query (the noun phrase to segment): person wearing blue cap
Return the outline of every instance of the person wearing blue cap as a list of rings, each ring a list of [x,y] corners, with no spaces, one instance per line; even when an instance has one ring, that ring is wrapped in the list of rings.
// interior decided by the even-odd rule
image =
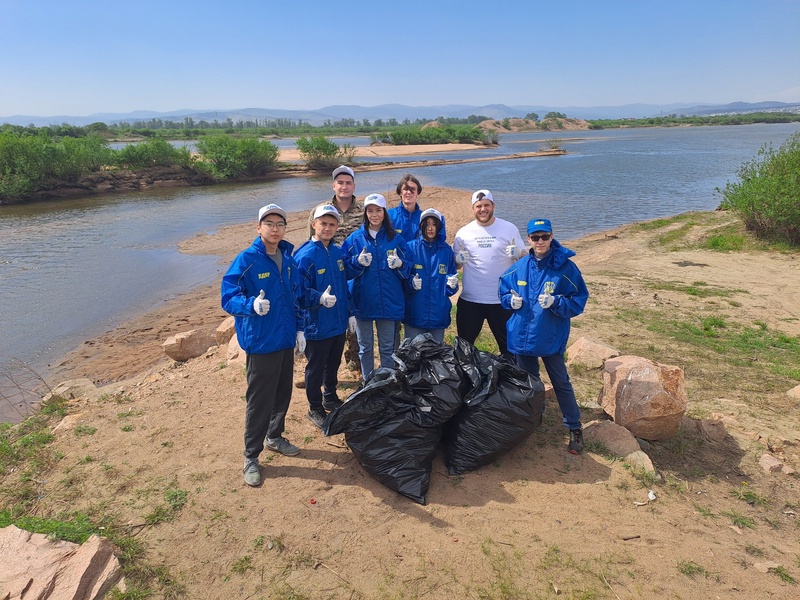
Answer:
[[[289,456],[298,455],[300,450],[284,438],[285,419],[291,399],[295,350],[302,354],[306,345],[302,316],[297,299],[299,295],[299,273],[292,255],[293,246],[283,239],[286,231],[286,211],[276,204],[268,204],[258,211],[257,236],[251,245],[236,257],[221,280],[221,303],[223,310],[234,316],[236,333],[239,344],[246,354],[246,374],[247,382],[244,442],[245,446],[244,481],[252,487],[261,484],[259,456],[265,446],[271,450]]]
[[[508,350],[514,355],[518,366],[537,377],[540,373],[539,358],[543,362],[553,387],[563,418],[563,423],[569,430],[568,452],[577,454],[584,450],[580,410],[566,367],[564,356],[570,332],[570,319],[584,312],[589,293],[579,269],[570,259],[576,253],[561,245],[553,236],[552,224],[547,218],[532,219],[526,228],[531,246],[530,251],[505,271],[499,280],[498,295],[503,306],[513,311],[507,323]]]
[[[456,293],[459,287],[459,280],[452,248],[446,243],[443,226],[444,219],[441,213],[435,209],[431,208],[421,212],[418,236],[408,245],[414,264],[411,278],[406,281],[407,292],[404,325],[406,339],[429,332],[435,341],[443,342],[445,329],[450,325],[452,304],[450,297]]]

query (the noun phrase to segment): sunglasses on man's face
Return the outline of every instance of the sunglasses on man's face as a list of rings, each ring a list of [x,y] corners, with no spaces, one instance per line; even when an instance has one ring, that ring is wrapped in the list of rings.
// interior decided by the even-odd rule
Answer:
[[[544,241],[548,241],[551,239],[552,235],[553,234],[547,233],[539,235],[529,235],[530,240],[534,242],[537,242],[541,240]]]

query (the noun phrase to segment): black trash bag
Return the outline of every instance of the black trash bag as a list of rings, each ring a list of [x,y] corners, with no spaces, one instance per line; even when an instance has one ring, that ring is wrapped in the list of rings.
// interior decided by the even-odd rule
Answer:
[[[453,347],[436,341],[430,334],[426,333],[403,341],[394,356],[400,370],[404,372],[414,395],[423,398],[428,408],[422,406],[426,426],[440,426],[452,418],[462,405],[462,397],[459,389],[461,380]]]
[[[461,389],[464,394],[464,404],[457,414],[444,426],[445,460],[449,475],[459,475],[490,463],[528,437],[541,422],[545,404],[544,387],[541,380],[514,365],[491,354],[479,350],[463,339],[455,338],[454,349],[462,379]]]
[[[423,398],[414,395],[404,373],[391,369],[377,369],[366,386],[348,398],[346,402],[329,414],[323,425],[323,432],[326,436],[344,433],[347,444],[363,468],[385,486],[421,504],[425,504],[436,447],[441,438],[441,427],[427,426],[429,412],[427,403]]]

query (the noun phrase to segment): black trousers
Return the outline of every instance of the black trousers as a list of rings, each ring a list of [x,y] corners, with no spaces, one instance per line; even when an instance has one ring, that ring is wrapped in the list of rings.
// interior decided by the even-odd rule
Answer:
[[[245,458],[256,460],[263,450],[265,437],[274,438],[282,437],[285,427],[285,419],[291,399],[293,380],[294,349],[291,348],[267,354],[247,354],[246,365],[247,380],[245,428]]]
[[[482,330],[484,321],[487,321],[498,346],[498,350],[501,355],[507,355],[507,335],[506,324],[513,311],[503,308],[501,304],[483,304],[471,302],[460,298],[457,302],[456,324],[458,336],[473,344]]]
[[[307,398],[311,409],[322,409],[322,401],[337,399],[338,371],[342,361],[342,356],[345,344],[346,334],[342,334],[321,340],[307,340],[305,355],[307,359],[307,365],[305,371],[305,386]]]

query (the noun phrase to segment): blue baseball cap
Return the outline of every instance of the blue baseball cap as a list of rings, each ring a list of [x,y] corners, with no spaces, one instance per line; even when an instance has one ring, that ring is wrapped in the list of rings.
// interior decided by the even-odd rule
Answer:
[[[534,219],[530,220],[527,226],[527,234],[531,234],[538,231],[545,232],[552,232],[552,227],[549,219]]]

